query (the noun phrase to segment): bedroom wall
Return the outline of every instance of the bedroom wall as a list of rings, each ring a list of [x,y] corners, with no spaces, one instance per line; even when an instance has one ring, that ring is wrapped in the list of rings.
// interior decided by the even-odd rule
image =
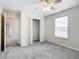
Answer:
[[[33,41],[33,19],[40,19],[40,40],[41,42],[44,41],[44,18],[43,17],[39,17],[38,14],[35,18],[35,16],[28,15],[28,13],[27,12],[23,10],[22,12],[21,10],[21,19],[20,24],[21,22],[21,28],[20,26],[21,30],[20,29],[21,32],[20,39],[21,37],[20,42],[21,46],[25,46],[31,44],[33,44],[32,39]]]
[[[20,44],[21,46],[25,46],[29,44],[29,19],[26,13],[27,12],[21,11],[21,15],[20,26]]]
[[[75,7],[71,9],[66,10],[62,12],[54,14],[55,15],[46,16],[45,19],[45,37],[46,41],[58,44],[59,45],[67,47],[75,50],[79,51],[79,6],[78,6],[76,7]],[[68,39],[56,38],[55,35],[55,19],[58,18],[63,17],[64,16],[68,16],[68,25],[69,23],[68,27],[69,25],[68,32]]]

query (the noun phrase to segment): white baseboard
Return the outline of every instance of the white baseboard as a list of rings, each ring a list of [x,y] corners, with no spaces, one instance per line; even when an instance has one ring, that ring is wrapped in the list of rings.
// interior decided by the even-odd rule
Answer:
[[[55,44],[66,48],[79,52],[79,49],[74,48],[70,47],[60,44],[59,44],[55,42],[53,42],[47,41],[47,42]]]

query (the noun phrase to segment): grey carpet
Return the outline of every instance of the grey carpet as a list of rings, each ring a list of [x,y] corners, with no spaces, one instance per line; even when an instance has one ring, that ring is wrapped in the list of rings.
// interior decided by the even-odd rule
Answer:
[[[0,53],[0,59],[79,59],[79,52],[77,52],[73,50],[68,49],[57,45],[46,42],[42,43],[35,43],[34,45],[23,47],[8,47],[6,51],[2,53]]]

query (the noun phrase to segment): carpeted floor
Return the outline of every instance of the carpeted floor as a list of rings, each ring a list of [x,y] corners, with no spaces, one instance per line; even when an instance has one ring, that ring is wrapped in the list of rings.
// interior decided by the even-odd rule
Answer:
[[[79,59],[79,52],[77,52],[73,50],[68,49],[57,45],[46,42],[42,42],[44,43],[36,43],[33,45],[25,47],[8,47],[6,51],[7,52],[1,53],[0,54],[0,59]]]

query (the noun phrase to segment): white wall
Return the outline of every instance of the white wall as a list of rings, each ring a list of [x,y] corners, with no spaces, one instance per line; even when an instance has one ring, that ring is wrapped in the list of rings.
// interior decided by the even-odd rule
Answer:
[[[47,41],[61,45],[66,47],[74,49],[79,51],[79,6],[76,7],[65,11],[64,11],[56,14],[45,17],[46,21],[45,19],[45,37],[46,41]],[[55,35],[55,19],[60,17],[64,17],[62,16],[68,16],[68,21],[69,25],[68,32],[68,39],[67,40],[60,38],[56,38]]]
[[[21,46],[25,46],[29,44],[33,44],[32,40],[33,42],[33,19],[40,19],[40,40],[41,42],[44,41],[44,18],[43,17],[39,17],[38,14],[35,18],[35,16],[28,15],[28,13],[27,12],[23,10],[21,13],[21,22],[20,20],[21,26],[21,33],[20,38],[21,36],[20,44],[21,42]],[[33,14],[32,13],[32,15],[33,15]]]
[[[21,30],[20,36],[21,34],[20,38],[21,40],[20,39],[21,46],[25,46],[29,44],[29,19],[26,12],[22,11],[21,14],[21,15],[20,28],[21,29],[20,32]]]
[[[40,20],[40,42],[46,41],[45,40],[45,17],[42,16]]]

